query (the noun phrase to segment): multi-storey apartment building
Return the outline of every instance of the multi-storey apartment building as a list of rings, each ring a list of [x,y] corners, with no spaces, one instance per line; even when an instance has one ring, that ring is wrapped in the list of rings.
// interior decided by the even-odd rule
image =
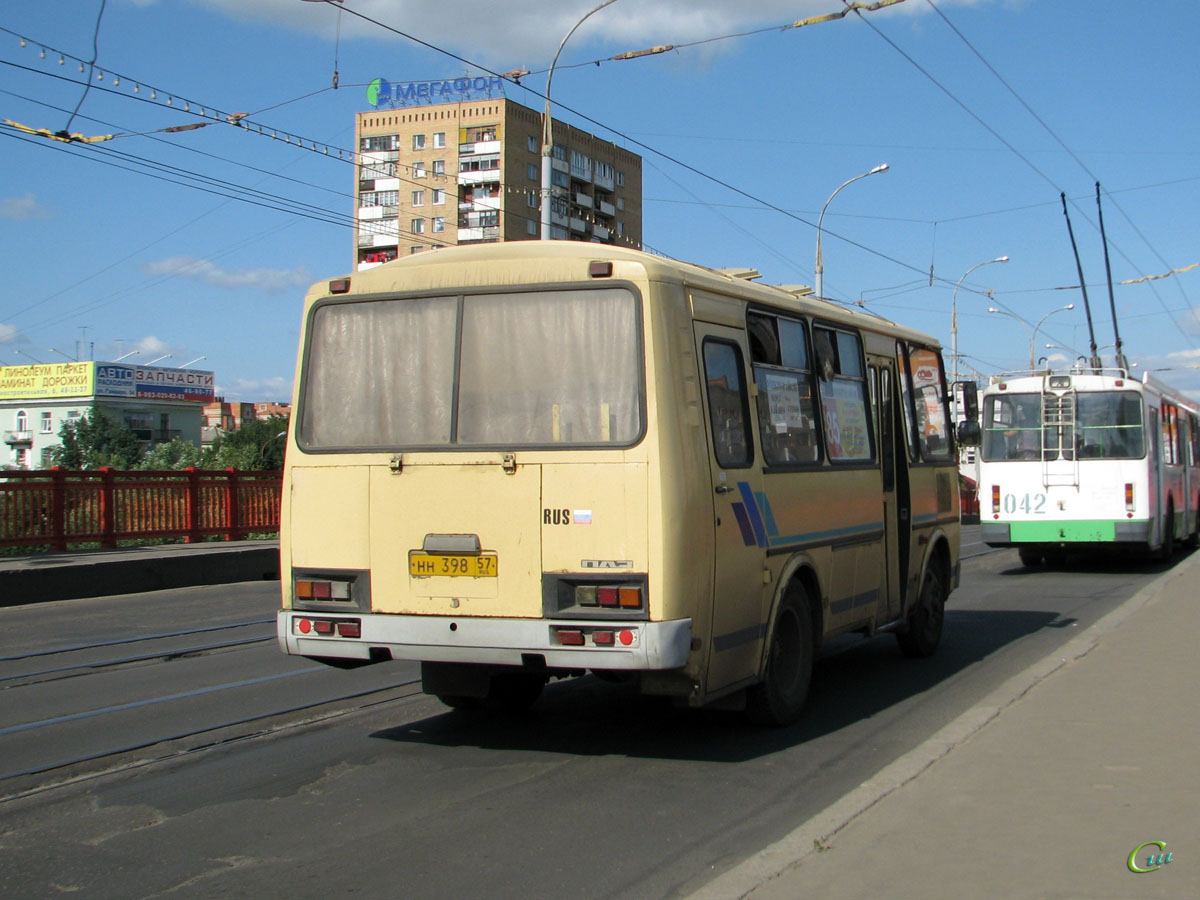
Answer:
[[[361,269],[437,246],[483,242],[539,239],[542,114],[502,97],[363,112],[356,116],[356,139],[359,155],[356,177],[357,223],[355,238],[355,267]],[[642,246],[642,157],[559,121],[553,122],[552,238]]]

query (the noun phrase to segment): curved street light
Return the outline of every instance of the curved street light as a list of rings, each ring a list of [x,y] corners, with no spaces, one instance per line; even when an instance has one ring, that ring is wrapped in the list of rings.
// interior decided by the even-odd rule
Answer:
[[[1037,333],[1041,326],[1048,318],[1057,313],[1074,309],[1075,305],[1071,303],[1061,307],[1057,308],[1044,315],[1031,330],[1025,320],[1014,314],[994,307],[988,307],[988,313],[1004,315],[1017,321],[1030,332],[1029,359],[1029,367],[1032,372],[1035,368],[1035,343]]]
[[[587,13],[573,26],[560,43],[553,58],[547,77],[543,123],[540,199],[541,203],[540,216],[540,240],[551,239],[552,158],[553,146],[551,108],[551,82],[559,56],[566,43],[578,28],[591,16],[617,0],[606,0]]]
[[[951,327],[952,347],[951,353],[952,359],[952,380],[957,382],[959,373],[958,365],[957,314],[957,295],[962,283],[970,273],[983,266],[995,263],[1007,263],[1011,257],[1005,255],[979,263],[969,268],[957,282],[952,299],[952,323]]]
[[[814,293],[817,298],[823,298],[823,270],[822,247],[821,239],[823,218],[830,203],[839,192],[850,184],[872,175],[889,171],[888,163],[883,163],[842,183],[829,197],[822,208],[817,225],[817,236],[814,272]]]

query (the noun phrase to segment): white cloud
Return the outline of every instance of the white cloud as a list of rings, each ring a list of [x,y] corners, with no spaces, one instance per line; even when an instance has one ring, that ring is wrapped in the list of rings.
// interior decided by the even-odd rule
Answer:
[[[1194,309],[1188,310],[1179,317],[1179,324],[1181,329],[1189,334],[1200,335],[1200,310]],[[1194,351],[1184,351],[1187,352],[1196,352]]]
[[[215,392],[230,401],[249,402],[278,402],[289,403],[292,398],[292,379],[282,377],[272,377],[261,379],[237,378],[218,384]]]
[[[262,268],[237,270],[222,269],[209,261],[185,256],[177,256],[142,265],[142,269],[149,274],[184,277],[202,281],[213,286],[230,289],[250,289],[273,293],[288,292],[307,287],[314,280],[303,266],[287,270]]]
[[[36,196],[31,192],[18,197],[12,197],[0,198],[0,218],[22,221],[27,221],[41,219],[48,219],[52,217],[50,210],[39,202]]]
[[[165,342],[159,339],[155,336],[151,335],[138,340],[135,345],[143,359],[151,358],[173,352],[173,348]]]
[[[354,0],[353,9],[369,18],[438,47],[453,51],[501,71],[516,66],[538,71],[546,67],[564,36],[596,4],[596,0],[458,0],[452,3],[423,0]],[[590,16],[572,37],[563,60],[589,44],[603,44],[606,55],[662,44],[677,44],[784,24],[809,16],[835,12],[843,8],[839,0],[757,0],[753,3],[735,3],[728,0],[620,0]],[[332,4],[291,0],[192,0],[240,20],[264,20],[332,37],[339,13]],[[395,34],[351,14],[341,12],[341,33],[395,40]],[[912,0],[865,16],[882,16],[899,12],[929,12],[925,4]],[[836,22],[816,27],[838,27]]]
[[[10,344],[15,342],[18,336],[18,329],[14,326],[2,323],[0,323],[0,344]]]

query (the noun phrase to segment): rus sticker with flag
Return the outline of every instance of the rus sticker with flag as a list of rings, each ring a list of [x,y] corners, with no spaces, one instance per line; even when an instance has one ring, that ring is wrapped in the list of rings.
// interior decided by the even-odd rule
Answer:
[[[589,508],[585,510],[572,510],[572,524],[592,524],[592,512]]]

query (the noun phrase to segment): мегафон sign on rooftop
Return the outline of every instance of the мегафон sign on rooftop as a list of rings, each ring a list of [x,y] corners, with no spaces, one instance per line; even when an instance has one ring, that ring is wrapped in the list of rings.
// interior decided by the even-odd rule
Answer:
[[[504,96],[503,79],[495,76],[481,76],[392,83],[382,78],[372,79],[367,88],[367,100],[374,107],[386,106],[391,107],[417,106],[441,103],[462,102]]]

